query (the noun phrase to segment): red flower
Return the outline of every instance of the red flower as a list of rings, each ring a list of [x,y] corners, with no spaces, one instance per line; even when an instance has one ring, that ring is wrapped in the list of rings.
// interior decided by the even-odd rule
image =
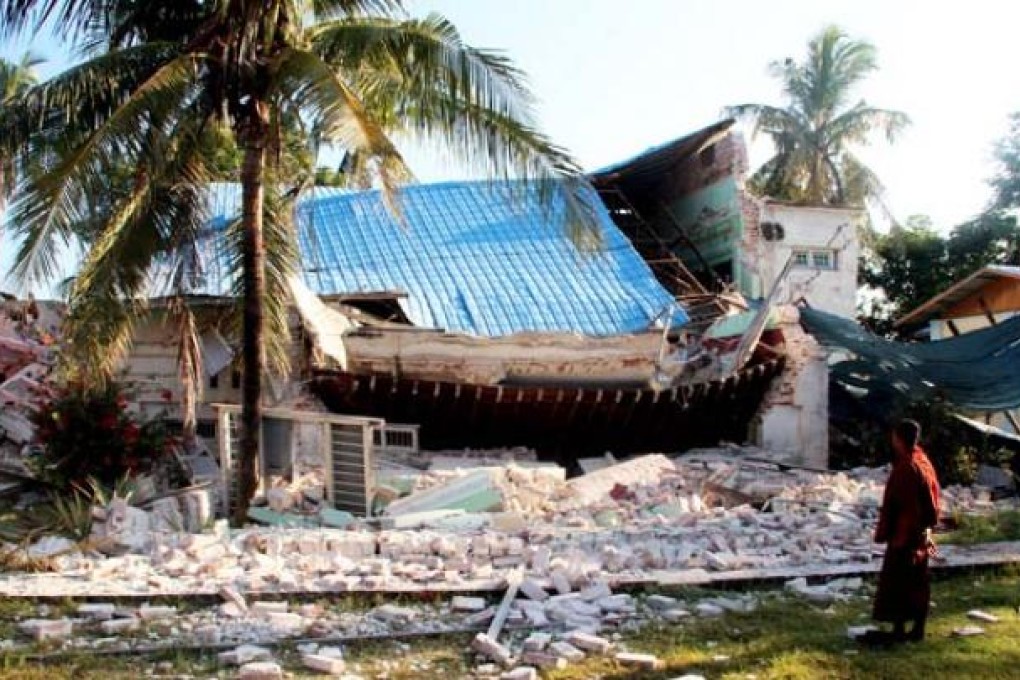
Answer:
[[[172,391],[168,389],[164,389],[161,394],[164,401],[168,402],[172,401],[173,397]]]

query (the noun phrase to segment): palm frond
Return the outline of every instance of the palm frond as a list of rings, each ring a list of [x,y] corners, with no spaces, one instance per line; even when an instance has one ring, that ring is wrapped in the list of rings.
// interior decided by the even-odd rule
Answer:
[[[104,192],[108,179],[104,171],[122,162],[129,163],[145,150],[154,116],[166,117],[185,103],[195,76],[195,64],[192,57],[184,55],[158,69],[120,105],[78,146],[67,151],[55,166],[31,177],[14,205],[14,221],[17,233],[24,238],[12,271],[17,278],[26,282],[47,280],[52,276],[55,266],[54,249],[58,239],[66,242],[72,237],[74,225],[84,219],[83,209],[86,195]]]
[[[291,100],[302,101],[310,112],[323,137],[336,143],[350,151],[362,154],[373,166],[373,174],[380,182],[384,199],[395,214],[401,214],[395,198],[399,185],[413,178],[402,156],[379,122],[372,116],[351,86],[333,69],[315,53],[301,50],[287,51],[280,69],[281,87]]]

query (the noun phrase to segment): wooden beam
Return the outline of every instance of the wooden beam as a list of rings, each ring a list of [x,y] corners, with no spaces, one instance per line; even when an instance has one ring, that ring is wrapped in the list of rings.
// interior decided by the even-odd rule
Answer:
[[[993,326],[997,325],[997,321],[994,315],[990,309],[986,301],[983,296],[978,298],[978,303],[980,307],[984,313],[990,324]]]

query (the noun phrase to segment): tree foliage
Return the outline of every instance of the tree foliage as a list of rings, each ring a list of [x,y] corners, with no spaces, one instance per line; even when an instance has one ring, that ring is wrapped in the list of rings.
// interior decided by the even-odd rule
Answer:
[[[804,61],[797,62],[790,58],[772,63],[769,72],[781,82],[785,103],[783,107],[761,104],[743,104],[727,108],[727,114],[753,122],[754,135],[765,134],[775,145],[775,155],[753,174],[748,186],[758,194],[791,201],[819,205],[863,205],[866,199],[880,198],[884,189],[877,176],[852,153],[853,147],[867,144],[874,132],[881,132],[891,143],[910,121],[904,113],[873,107],[863,100],[853,101],[854,88],[877,68],[875,48],[869,43],[852,39],[838,27],[829,26],[811,40]]]
[[[535,128],[532,97],[521,72],[504,54],[467,45],[455,27],[443,17],[408,18],[397,0],[9,0],[0,4],[0,28],[12,33],[51,23],[89,58],[28,92],[0,116],[0,157],[23,159],[36,168],[19,187],[12,219],[22,241],[14,272],[28,283],[53,276],[58,246],[90,224],[91,248],[69,292],[68,332],[78,364],[96,378],[108,376],[129,345],[157,266],[180,331],[181,380],[190,390],[200,386],[201,367],[194,315],[188,303],[189,283],[201,275],[197,244],[207,225],[206,184],[235,170],[242,187],[241,214],[226,236],[241,304],[243,363],[240,517],[254,491],[265,367],[286,370],[288,281],[294,269],[293,207],[301,190],[312,182],[313,163],[300,157],[310,135],[357,157],[356,170],[380,188],[389,206],[399,214],[398,185],[413,178],[391,136],[396,133],[444,146],[495,178],[522,177],[537,183],[551,207],[554,194],[563,201],[574,237],[586,244],[598,242],[594,208],[585,198],[583,174],[570,156]],[[110,191],[110,169],[127,168],[128,174]],[[99,210],[89,207],[104,193],[110,197]]]

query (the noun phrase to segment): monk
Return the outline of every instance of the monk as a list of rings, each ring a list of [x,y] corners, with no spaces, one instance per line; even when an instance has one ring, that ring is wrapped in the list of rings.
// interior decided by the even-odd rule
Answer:
[[[923,641],[930,604],[929,558],[936,550],[929,530],[938,523],[940,507],[939,482],[931,462],[919,444],[921,432],[917,422],[903,419],[891,431],[893,465],[886,487],[875,536],[875,542],[887,544],[874,605],[873,619],[893,624],[892,632],[884,634],[889,642]],[[908,622],[913,624],[909,632],[905,629]]]

